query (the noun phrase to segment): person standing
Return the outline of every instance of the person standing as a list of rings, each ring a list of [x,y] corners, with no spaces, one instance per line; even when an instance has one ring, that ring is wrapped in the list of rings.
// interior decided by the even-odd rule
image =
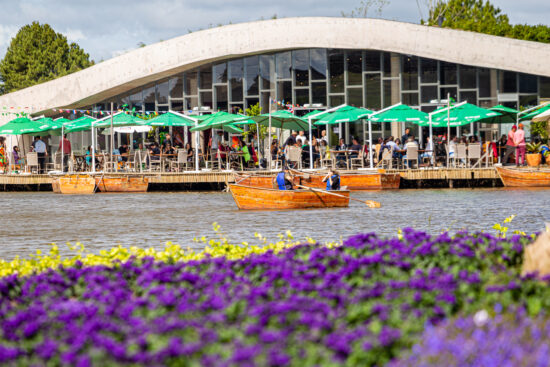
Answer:
[[[304,131],[300,131],[298,136],[296,137],[296,141],[299,141],[300,143],[300,145],[304,145],[307,139]]]
[[[515,132],[513,141],[516,146],[516,167],[519,167],[520,162],[519,164],[521,158],[521,165],[525,165],[525,158],[526,148],[524,127],[522,123],[520,123],[516,132]]]
[[[412,135],[410,131],[410,128],[406,128],[405,131],[404,135],[402,136],[401,141],[404,145],[405,144],[407,143],[409,139]]]
[[[62,151],[62,159],[64,170],[65,171],[67,171],[69,157],[71,153],[71,144],[69,140],[67,138],[67,134],[63,135],[58,147],[58,151]]]
[[[45,171],[45,166],[47,154],[46,145],[41,139],[39,136],[35,136],[34,145],[34,150],[37,154],[38,161],[39,165],[39,173],[44,173]]]
[[[322,130],[321,132],[321,136],[320,140],[323,141],[323,140],[327,143],[327,147],[329,143],[328,139],[327,132],[326,130]]]
[[[508,133],[508,135],[505,147],[505,151],[502,162],[502,165],[506,165],[508,162],[510,155],[516,151],[516,146],[514,142],[514,137],[517,130],[517,128],[515,124]],[[516,161],[517,163],[517,158]]]

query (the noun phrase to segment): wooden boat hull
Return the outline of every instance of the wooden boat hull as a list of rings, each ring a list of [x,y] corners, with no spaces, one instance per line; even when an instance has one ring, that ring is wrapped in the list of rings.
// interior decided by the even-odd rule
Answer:
[[[95,180],[93,177],[85,176],[63,176],[58,178],[59,184],[59,191],[63,194],[93,194],[95,190]]]
[[[238,185],[229,185],[231,193],[239,209],[244,210],[253,210],[264,209],[276,210],[295,209],[318,208],[345,207],[349,207],[349,191],[335,191],[334,193],[342,196],[331,195],[327,193],[308,190],[277,190],[269,188],[262,188]]]
[[[61,191],[59,181],[59,177],[55,177],[53,178],[52,179],[52,189],[54,193],[59,193],[60,195]]]
[[[496,167],[498,173],[505,187],[550,187],[550,170],[544,170],[522,169],[514,168]]]
[[[143,192],[147,192],[149,181],[148,177],[96,177],[96,184],[100,192],[128,192],[132,193]]]
[[[399,188],[401,176],[397,173],[384,173],[374,172],[376,173],[354,174],[341,174],[341,186],[345,187],[349,190],[353,191],[372,190],[395,189]],[[248,177],[236,175],[236,183],[246,186],[265,188],[274,188],[272,181],[274,176],[266,175],[252,175]],[[326,183],[321,181],[326,175],[318,174],[304,174],[301,176],[295,176],[294,181],[294,185],[298,184],[321,189],[326,189]]]

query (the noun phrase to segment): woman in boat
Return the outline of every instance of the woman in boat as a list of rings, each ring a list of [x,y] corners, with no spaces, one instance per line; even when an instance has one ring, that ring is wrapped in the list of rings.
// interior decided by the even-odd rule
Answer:
[[[337,171],[335,170],[329,170],[328,175],[323,178],[322,182],[326,182],[327,183],[326,190],[329,191],[335,191],[340,190],[340,177]]]
[[[287,168],[286,167],[273,178],[273,184],[277,184],[277,188],[280,190],[293,190],[292,180],[292,176],[289,172]]]

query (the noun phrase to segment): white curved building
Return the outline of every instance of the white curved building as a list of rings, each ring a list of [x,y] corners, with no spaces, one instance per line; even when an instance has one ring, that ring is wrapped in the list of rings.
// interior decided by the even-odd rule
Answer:
[[[265,110],[271,98],[295,105],[299,114],[314,108],[320,109],[345,103],[375,110],[400,102],[429,112],[437,107],[432,100],[445,99],[449,93],[456,101],[466,101],[482,106],[504,104],[513,107],[537,105],[541,99],[550,98],[550,45],[435,27],[376,19],[336,18],[313,17],[277,19],[230,25],[192,33],[135,50],[76,73],[0,97],[0,106],[12,106],[36,114],[56,115],[55,109],[109,110],[111,101],[116,108],[125,104],[142,112],[171,110],[181,111],[198,110],[207,111],[244,109],[259,102]],[[376,126],[378,134],[387,134],[383,126]],[[354,129],[351,134],[362,134]],[[351,128],[361,130],[361,126]]]

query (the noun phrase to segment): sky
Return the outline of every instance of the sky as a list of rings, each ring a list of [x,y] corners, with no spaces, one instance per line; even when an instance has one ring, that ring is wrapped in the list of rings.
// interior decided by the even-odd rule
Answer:
[[[274,1],[252,0],[63,0],[0,0],[2,7],[0,14],[0,58],[4,56],[11,39],[21,27],[34,21],[50,24],[55,31],[62,33],[71,41],[78,43],[96,61],[106,60],[138,47],[140,43],[150,44],[221,24],[236,23],[270,18],[275,15],[280,18],[298,16],[341,16],[342,12],[349,13],[361,4],[362,0],[282,0]],[[549,24],[550,0],[492,0],[492,3],[508,15],[512,23]],[[367,16],[416,23],[426,15],[426,3],[430,0],[385,0],[389,2],[380,17],[372,7]]]

